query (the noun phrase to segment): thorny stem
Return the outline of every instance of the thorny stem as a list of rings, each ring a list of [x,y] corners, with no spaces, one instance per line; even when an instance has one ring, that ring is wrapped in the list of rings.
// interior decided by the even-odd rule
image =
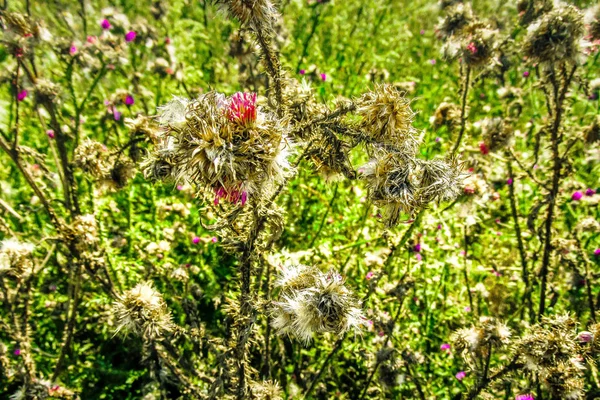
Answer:
[[[482,390],[484,390],[489,384],[502,377],[511,371],[517,369],[517,363],[518,355],[515,355],[510,362],[499,371],[489,377],[487,375],[479,381],[477,385],[472,388],[467,395],[467,400],[472,400],[476,398]]]
[[[466,225],[464,227],[464,249],[463,247],[464,255],[464,265],[463,272],[464,278],[469,300],[470,307],[473,312],[475,312],[472,295],[470,287],[470,283],[468,275],[467,267],[468,255],[468,238],[467,233],[468,229]]]
[[[401,313],[403,301],[399,302],[398,309],[395,315],[391,326],[386,334],[386,337],[383,344],[382,349],[389,345],[390,337],[393,332],[394,328]],[[375,365],[371,373],[368,378],[360,397],[359,396],[359,400],[362,400],[365,396],[376,373],[379,367],[383,360],[378,360]]]
[[[421,400],[426,400],[426,398],[419,380],[416,374],[412,369],[409,362],[405,362],[405,367],[407,374],[407,375],[411,377],[413,382],[414,383],[418,393]]]
[[[261,29],[256,29],[255,32],[258,43],[263,53],[263,57],[266,68],[273,81],[273,84],[275,88],[275,97],[277,104],[277,112],[280,117],[282,114],[283,100],[281,76],[281,72],[278,58],[275,50],[265,32]]]
[[[466,125],[466,112],[467,98],[469,90],[471,73],[471,69],[468,64],[466,67],[466,72],[464,81],[464,85],[462,93],[461,108],[461,118],[460,116],[461,122],[460,129],[458,137],[454,147],[452,151],[452,156],[456,153],[460,145],[465,131]]]
[[[527,257],[522,237],[516,201],[516,196],[514,187],[515,183],[515,178],[511,162],[507,161],[507,166],[509,177],[511,184],[509,185],[509,197],[515,233],[517,238],[517,242],[521,261],[522,271],[522,279],[525,286],[525,302],[527,303],[529,310],[530,318],[533,319],[533,304],[531,300],[531,289],[529,281],[529,273],[527,263]]]
[[[554,211],[559,188],[562,166],[562,160],[560,156],[559,149],[562,140],[562,135],[560,135],[560,129],[563,111],[563,105],[568,89],[576,69],[574,65],[569,75],[565,77],[561,88],[556,80],[554,67],[550,74],[551,80],[554,90],[554,100],[553,104],[555,109],[551,132],[551,142],[553,169],[553,173],[551,189],[549,196],[547,213],[545,227],[545,233],[542,264],[540,271],[541,278],[540,297],[538,316],[541,318],[545,311],[547,279],[552,249],[552,228],[554,216]]]
[[[593,322],[596,323],[595,304],[592,291],[591,282],[593,278],[590,272],[590,265],[591,263],[588,257],[583,248],[579,235],[576,233],[574,233],[574,237],[579,251],[582,257],[585,270],[585,281],[586,289],[588,300],[588,305],[590,309],[590,316]]]

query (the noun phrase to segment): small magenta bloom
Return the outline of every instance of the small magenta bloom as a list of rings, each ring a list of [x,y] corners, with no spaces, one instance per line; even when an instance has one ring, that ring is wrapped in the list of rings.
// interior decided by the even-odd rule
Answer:
[[[101,27],[106,30],[107,30],[111,28],[111,26],[110,22],[106,19],[105,19],[101,21]]]
[[[523,73],[523,77],[527,78],[528,76],[529,78],[530,72],[528,71],[524,71]]]
[[[20,356],[21,354],[21,350],[18,348],[17,347],[14,351],[14,355],[16,356]]]
[[[516,396],[515,400],[535,400],[534,396],[531,394],[521,394]]]
[[[77,52],[77,47],[74,45],[72,45],[69,50],[70,55],[72,56],[76,54]]]
[[[192,241],[194,245],[195,244],[198,244],[200,242],[200,238],[197,236],[195,236]]]
[[[457,380],[461,381],[466,377],[466,373],[465,371],[462,371],[458,372],[455,376]]]
[[[320,76],[322,80],[322,81],[326,81],[327,77],[328,76],[324,73],[321,73]]]
[[[212,237],[211,240],[213,243],[217,243],[218,241],[217,237]]]
[[[435,59],[431,59],[430,61],[429,59],[429,62],[431,65],[435,65],[436,64],[436,60]]]
[[[451,348],[451,345],[447,343],[445,343],[440,346],[440,350],[449,352]]]
[[[512,185],[513,183],[513,179],[509,178],[507,181],[507,185]]]
[[[476,54],[477,52],[477,48],[474,42],[470,42],[466,47],[467,50],[472,54]]]
[[[418,262],[419,260],[419,262],[422,261],[422,255],[420,253],[416,253],[416,256],[415,256]]]
[[[577,191],[572,194],[572,200],[575,201],[579,201],[583,197],[583,193],[579,191]]]
[[[587,197],[588,196],[594,196],[592,195],[596,194],[596,190],[594,189],[588,188],[585,193]]]
[[[26,98],[28,94],[27,90],[23,89],[17,95],[17,99],[18,101],[22,101]]]
[[[183,185],[178,185],[177,184],[176,189],[180,191],[183,190],[184,186],[183,188]]]
[[[131,42],[135,40],[137,35],[138,34],[134,31],[129,31],[125,36],[126,43],[127,42]]]
[[[227,116],[231,121],[240,123],[242,125],[249,125],[255,122],[257,117],[257,106],[256,101],[257,95],[254,93],[238,92],[232,96],[227,112]]]
[[[421,29],[423,30],[420,30],[420,35],[424,35],[425,34],[425,30]]]
[[[52,129],[48,129],[46,132],[47,135],[50,139],[54,139],[55,137],[55,133]]]
[[[484,142],[480,142],[479,145],[480,150],[481,154],[485,155],[489,154],[489,149],[488,147]]]
[[[594,250],[594,255],[596,256],[600,256],[600,248],[598,248]]]
[[[306,71],[303,69],[302,68],[299,72],[300,75],[305,75]]]
[[[369,280],[373,278],[374,274],[374,272],[372,271],[370,271],[366,274],[365,279]]]
[[[420,243],[417,243],[414,247],[414,251],[418,253],[419,252],[420,252],[422,248]]]
[[[436,137],[435,142],[438,143],[442,140],[441,139],[440,137]]]
[[[87,43],[92,44],[96,43],[97,39],[97,37],[95,36],[87,36],[87,40],[86,38]]]
[[[118,111],[117,110],[117,109],[113,107],[113,116],[115,121],[120,121],[121,119],[122,113]]]
[[[467,312],[471,312],[471,308],[469,306],[465,306],[467,307],[464,307],[464,311]]]
[[[578,334],[578,340],[582,343],[588,343],[592,341],[594,337],[594,336],[591,332],[585,331],[583,331]]]
[[[438,224],[437,227],[438,230],[441,230],[442,228],[442,224]]]
[[[125,100],[125,104],[128,106],[134,105],[135,101],[133,97],[134,96],[129,95],[127,95]]]

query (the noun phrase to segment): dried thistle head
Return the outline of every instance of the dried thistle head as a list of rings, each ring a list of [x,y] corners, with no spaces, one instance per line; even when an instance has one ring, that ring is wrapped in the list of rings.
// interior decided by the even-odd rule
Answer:
[[[294,266],[286,273],[287,277],[280,277],[277,282],[280,288],[279,301],[274,303],[272,311],[272,326],[281,334],[290,335],[307,344],[312,340],[314,334],[328,332],[339,335],[353,329],[357,330],[363,323],[362,311],[359,302],[350,290],[345,287],[343,278],[334,271],[323,273],[315,268],[300,266]]]
[[[457,35],[461,35],[464,28],[465,28],[475,20],[470,5],[459,2],[444,9],[445,17],[440,22],[437,29],[444,38],[448,38]]]
[[[461,42],[461,52],[462,58],[466,64],[473,68],[482,67],[489,65],[495,55],[497,44],[497,36],[498,32],[481,23],[471,24],[466,30],[464,39]]]
[[[212,189],[216,195],[214,201],[217,205],[222,198],[235,204],[239,203],[244,204],[253,192],[283,180],[289,169],[287,158],[289,146],[286,136],[287,123],[271,113],[258,106],[255,93],[237,93],[228,98],[216,92],[210,92],[192,100],[188,101],[177,98],[162,108],[158,121],[167,129],[157,149],[144,166],[146,176],[157,177],[172,177],[176,180],[195,183],[199,187]]]
[[[489,150],[493,152],[497,151],[508,146],[513,136],[513,131],[510,123],[501,118],[497,117],[497,118],[486,119],[482,126],[484,142]]]
[[[227,6],[228,11],[244,25],[248,25],[253,28],[258,29],[271,28],[278,14],[274,4],[269,0],[218,0],[218,2]]]
[[[542,15],[552,10],[553,8],[553,2],[550,0],[519,0],[517,3],[517,9],[519,16],[519,23],[524,26],[529,25],[533,21],[537,19]]]
[[[453,103],[443,102],[438,106],[432,118],[432,122],[435,129],[437,129],[445,125],[450,132],[460,125],[461,121],[461,109],[459,105]]]
[[[31,258],[34,248],[33,244],[21,242],[15,238],[10,238],[0,241],[0,276],[6,274],[16,277],[20,277],[30,272],[32,266],[32,262]]]
[[[587,10],[585,14],[584,21],[588,27],[588,34],[591,41],[600,40],[600,5],[595,5],[597,6],[591,7]]]
[[[422,205],[416,195],[417,189],[411,175],[415,167],[415,160],[401,154],[390,152],[380,149],[368,163],[358,169],[360,176],[366,183],[369,199],[376,205],[384,208],[384,219],[387,227],[396,226],[402,212],[411,214]]]
[[[27,37],[34,36],[38,32],[37,25],[33,22],[29,16],[16,12],[7,12],[3,11],[2,15],[0,17],[6,26],[7,30],[19,36],[23,37]]]
[[[580,11],[576,7],[569,5],[565,5],[552,10],[545,14],[539,19],[529,26],[527,35],[524,40],[523,48],[523,52],[532,62],[545,63],[555,63],[559,62],[576,63],[580,55],[580,42],[583,36],[584,30],[583,17]]]
[[[101,143],[87,139],[79,145],[75,150],[74,155],[74,164],[84,172],[89,174],[95,178],[99,179],[107,175],[111,169],[108,161],[109,155],[108,151],[105,145]]]
[[[279,385],[276,381],[266,380],[260,382],[253,382],[251,385],[251,390],[253,399],[260,400],[283,400],[283,392]]]
[[[419,143],[417,132],[413,126],[414,114],[410,106],[410,101],[391,84],[376,85],[374,90],[366,93],[358,100],[356,113],[361,116],[360,129],[365,132],[370,140],[379,143],[391,145],[398,149],[412,154],[416,153]]]
[[[36,103],[41,104],[47,104],[55,101],[58,96],[60,91],[59,86],[50,81],[42,79],[37,79],[35,86],[35,99]]]
[[[455,348],[464,355],[470,353],[478,357],[486,356],[491,347],[499,347],[507,345],[509,343],[511,335],[510,329],[504,324],[493,318],[482,316],[478,323],[470,328],[464,328],[460,329],[454,333],[453,338]]]
[[[420,202],[425,204],[435,201],[452,201],[461,193],[462,183],[466,176],[463,172],[462,164],[455,158],[449,158],[447,159],[434,159],[426,161],[419,161],[417,170],[415,174],[418,177],[416,182],[417,190],[416,196],[420,198]]]
[[[587,144],[591,144],[600,142],[600,116],[597,116],[592,123],[584,129],[584,134],[585,140]]]
[[[132,333],[145,339],[153,340],[161,336],[166,332],[170,332],[173,328],[169,311],[160,293],[155,290],[149,282],[139,284],[123,293],[115,302],[113,306],[113,312],[115,316],[117,325],[116,333],[124,332],[125,334]]]

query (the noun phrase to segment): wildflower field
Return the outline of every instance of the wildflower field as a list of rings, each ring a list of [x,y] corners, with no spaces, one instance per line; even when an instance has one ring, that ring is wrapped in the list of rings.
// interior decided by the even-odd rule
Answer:
[[[401,0],[3,0],[0,9],[0,399],[453,399],[600,399],[600,91],[600,6],[595,1]]]

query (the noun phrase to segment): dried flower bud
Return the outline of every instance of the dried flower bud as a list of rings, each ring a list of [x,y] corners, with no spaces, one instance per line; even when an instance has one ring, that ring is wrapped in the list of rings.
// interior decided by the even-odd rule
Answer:
[[[444,8],[445,18],[438,24],[438,29],[442,36],[446,38],[456,35],[460,35],[463,29],[473,22],[474,18],[471,8],[469,4],[457,3],[457,4]]]
[[[448,130],[452,131],[454,129],[460,125],[461,121],[461,111],[460,107],[456,104],[446,102],[442,102],[436,110],[432,119],[435,130],[442,126],[446,126]]]
[[[544,63],[549,63],[564,62],[575,63],[580,55],[580,44],[584,31],[584,27],[581,12],[575,7],[570,5],[566,5],[555,9],[542,16],[539,20],[529,26],[527,35],[524,40],[523,53],[527,57],[533,62]]]
[[[30,272],[32,265],[31,256],[33,252],[34,248],[33,244],[21,242],[14,238],[4,239],[0,244],[0,276],[6,274],[16,277],[20,277]]]
[[[113,310],[117,323],[116,332],[132,333],[150,340],[160,337],[164,332],[168,332],[173,329],[170,314],[164,301],[161,295],[153,289],[150,283],[141,283],[122,294],[114,304]]]
[[[108,157],[109,155],[106,147],[104,144],[87,139],[75,149],[74,158],[74,162],[75,166],[96,178],[101,178],[105,176],[109,173],[110,169],[108,162]]]
[[[508,146],[513,135],[511,124],[506,122],[503,118],[493,118],[491,119],[485,119],[482,126],[483,134],[483,139],[488,149],[493,152],[497,151]]]
[[[287,267],[277,281],[277,285],[281,290],[279,297],[280,301],[275,303],[272,311],[274,328],[281,334],[288,334],[305,343],[309,343],[315,333],[329,332],[340,335],[349,330],[359,328],[362,324],[363,317],[358,301],[350,291],[345,287],[343,278],[333,270],[326,274],[314,268],[300,265]]]

